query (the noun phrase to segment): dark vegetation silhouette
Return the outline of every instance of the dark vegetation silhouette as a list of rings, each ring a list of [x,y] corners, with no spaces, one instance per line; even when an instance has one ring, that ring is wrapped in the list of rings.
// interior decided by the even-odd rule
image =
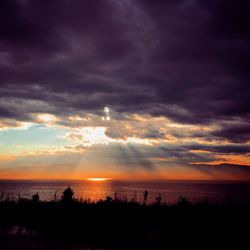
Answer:
[[[35,202],[39,202],[40,197],[39,196],[38,192],[32,196],[32,201]],[[19,201],[20,199],[20,193],[19,195]]]
[[[43,201],[39,199],[39,193],[34,194],[30,199],[21,198],[20,193],[16,201],[6,197],[2,194],[0,198],[0,249],[35,249],[39,245],[41,249],[82,249],[73,247],[85,246],[94,249],[163,249],[196,247],[200,248],[209,247],[223,247],[237,245],[237,250],[249,237],[250,204],[241,205],[230,202],[222,204],[210,204],[207,200],[192,205],[185,197],[180,196],[176,204],[168,205],[162,202],[161,194],[157,195],[155,204],[147,204],[148,191],[144,191],[142,204],[136,201],[136,197],[131,201],[119,199],[116,194],[98,202],[92,202],[88,200],[77,200],[71,187],[67,187],[58,201],[56,192],[52,201]]]
[[[74,198],[74,194],[73,190],[69,187],[67,188],[63,191],[63,192],[61,201],[67,203],[68,203],[72,202]]]
[[[146,205],[147,203],[148,195],[148,191],[146,189],[144,192],[144,200],[143,204]]]

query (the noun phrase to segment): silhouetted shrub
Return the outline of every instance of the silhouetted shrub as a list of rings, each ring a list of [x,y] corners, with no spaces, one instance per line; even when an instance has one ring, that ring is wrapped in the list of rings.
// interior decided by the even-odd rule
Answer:
[[[107,196],[106,198],[106,202],[111,203],[112,199],[112,197],[111,196]]]
[[[32,196],[32,201],[35,202],[39,202],[40,197],[39,196],[38,192]],[[20,199],[19,198],[19,200],[20,200]]]
[[[62,201],[65,202],[72,202],[74,197],[74,193],[72,189],[69,187],[67,188],[63,191],[62,197]]]
[[[144,199],[143,204],[146,205],[147,204],[148,192],[146,189],[144,192]]]
[[[178,206],[182,207],[186,207],[190,205],[190,204],[186,198],[181,195],[178,199]]]
[[[156,203],[157,205],[161,205],[161,201],[162,197],[161,199],[161,193],[159,193],[159,194],[156,198]]]

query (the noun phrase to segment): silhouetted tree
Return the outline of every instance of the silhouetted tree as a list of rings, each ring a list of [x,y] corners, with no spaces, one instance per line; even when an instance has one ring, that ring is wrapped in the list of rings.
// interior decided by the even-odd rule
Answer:
[[[3,202],[4,198],[4,192],[1,193],[0,201]]]
[[[187,199],[181,195],[178,200],[178,206],[185,207],[189,205],[189,203]]]
[[[111,196],[107,196],[106,198],[106,202],[110,203],[112,201],[112,197]]]
[[[32,196],[32,201],[35,202],[39,202],[40,197],[39,196],[38,192]]]
[[[62,197],[62,201],[65,202],[72,202],[73,200],[74,193],[72,189],[69,187],[67,188],[63,191]]]
[[[55,191],[54,198],[54,202],[58,201],[57,200],[57,191]]]
[[[147,204],[148,192],[146,189],[144,192],[144,199],[143,204],[146,205]]]

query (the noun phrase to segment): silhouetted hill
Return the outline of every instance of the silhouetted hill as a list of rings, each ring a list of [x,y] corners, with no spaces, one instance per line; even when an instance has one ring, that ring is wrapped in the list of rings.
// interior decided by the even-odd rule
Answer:
[[[246,165],[245,165],[222,163],[222,164],[213,165],[205,164],[190,164],[189,166],[207,174],[210,175],[216,179],[223,180],[223,179],[228,180],[242,180],[242,181],[246,180],[250,180],[250,166]]]

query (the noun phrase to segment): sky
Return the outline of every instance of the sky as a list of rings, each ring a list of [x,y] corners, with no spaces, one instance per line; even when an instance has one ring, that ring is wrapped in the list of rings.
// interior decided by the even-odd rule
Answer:
[[[0,179],[76,179],[96,177],[141,179],[202,180],[250,180],[250,87],[249,83],[250,41],[250,2],[246,0],[153,0],[0,0]]]

